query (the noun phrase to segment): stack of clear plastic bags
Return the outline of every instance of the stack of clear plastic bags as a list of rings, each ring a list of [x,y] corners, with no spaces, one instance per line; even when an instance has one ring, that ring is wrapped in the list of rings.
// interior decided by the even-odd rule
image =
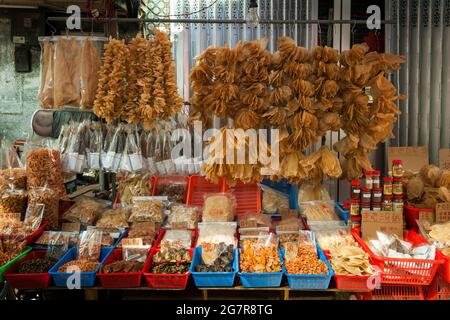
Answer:
[[[177,250],[186,249],[190,249],[193,245],[193,241],[194,233],[192,230],[170,229],[166,229],[164,235],[159,245],[162,251],[167,251],[169,248]]]

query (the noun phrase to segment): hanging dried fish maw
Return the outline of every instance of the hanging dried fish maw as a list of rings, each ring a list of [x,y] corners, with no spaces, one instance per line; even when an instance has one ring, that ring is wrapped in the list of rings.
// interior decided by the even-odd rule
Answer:
[[[261,120],[260,116],[254,111],[249,109],[242,109],[237,112],[237,114],[235,120],[235,124],[237,128],[241,128],[245,130],[252,128],[258,128],[260,124]]]
[[[80,104],[81,108],[92,109],[95,98],[96,91],[98,83],[98,70],[100,69],[101,63],[100,55],[99,51],[95,45],[90,38],[86,38],[83,45],[81,53],[81,99]]]
[[[342,174],[342,169],[340,165],[339,159],[332,153],[328,147],[325,146],[321,148],[321,167],[323,174],[329,178],[340,178]]]
[[[54,45],[50,41],[46,40],[42,43],[41,65],[40,84],[40,88],[39,92],[38,99],[42,108],[51,109],[54,105],[54,81],[53,77],[54,71]]]

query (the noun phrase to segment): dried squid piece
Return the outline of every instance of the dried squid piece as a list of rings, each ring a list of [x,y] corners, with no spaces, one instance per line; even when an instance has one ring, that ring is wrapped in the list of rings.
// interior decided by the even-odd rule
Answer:
[[[39,92],[38,99],[42,108],[51,109],[54,105],[54,81],[53,77],[54,65],[54,46],[49,40],[44,40],[42,44],[41,73],[40,88]]]
[[[312,64],[306,63],[297,63],[292,61],[285,64],[282,71],[283,71],[285,75],[291,78],[298,79],[307,79],[314,73],[314,69]]]
[[[291,97],[292,93],[291,89],[287,86],[281,86],[283,87],[276,88],[270,92],[269,96],[269,100],[271,104],[279,106],[283,106],[284,105],[288,102]]]
[[[280,165],[280,169],[278,175],[280,177],[288,179],[294,178],[302,180],[308,178],[308,177],[304,169],[300,164],[300,161],[304,160],[304,154],[298,151],[293,151],[284,156],[282,161]]]
[[[218,83],[213,86],[213,88],[212,93],[216,99],[218,99],[224,102],[230,102],[230,101],[238,98],[239,92],[239,88],[237,85],[233,84],[222,83]]]
[[[308,81],[302,79],[298,79],[293,81],[291,86],[293,90],[294,94],[299,95],[310,97],[314,96],[314,85]]]
[[[282,37],[278,39],[278,49],[283,60],[293,60],[297,62],[304,62],[309,60],[309,53],[307,49],[300,47],[298,47],[293,39],[288,37]]]

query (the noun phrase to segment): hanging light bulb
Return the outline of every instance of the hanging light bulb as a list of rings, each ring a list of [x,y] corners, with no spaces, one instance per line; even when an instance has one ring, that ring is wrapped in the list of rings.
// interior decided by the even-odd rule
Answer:
[[[258,13],[258,7],[257,0],[250,0],[249,9],[249,10],[246,17],[246,22],[253,27],[257,27],[260,19]]]

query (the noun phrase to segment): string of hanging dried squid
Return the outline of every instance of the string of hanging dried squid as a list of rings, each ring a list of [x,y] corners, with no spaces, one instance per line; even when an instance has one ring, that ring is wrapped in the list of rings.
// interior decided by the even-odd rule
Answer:
[[[200,120],[209,125],[212,114],[222,118],[234,119],[234,127],[244,129],[266,127],[280,129],[279,144],[280,170],[270,177],[274,180],[285,178],[294,183],[309,179],[318,184],[325,178],[359,178],[365,170],[371,170],[368,154],[375,149],[377,144],[391,137],[393,124],[400,112],[394,101],[402,97],[396,96],[396,89],[385,76],[394,70],[398,70],[404,61],[404,57],[388,54],[369,53],[366,44],[357,45],[341,54],[330,47],[316,47],[311,51],[297,46],[293,40],[287,37],[278,39],[278,51],[272,54],[265,50],[266,40],[245,42],[233,48],[209,48],[196,59],[196,65],[191,72],[190,78],[193,91],[191,121]],[[206,163],[204,170],[210,179],[226,178],[230,182],[245,177],[245,181],[260,180],[261,176],[256,168],[262,167],[258,160],[254,166],[230,164],[224,162],[220,164]],[[338,131],[342,129],[347,136],[334,145],[334,149],[345,157],[343,168],[335,155],[328,147],[324,146],[306,158],[304,151],[329,131]],[[370,86],[374,104],[369,108],[369,99],[363,90]]]
[[[110,123],[117,119],[123,120],[129,123],[143,123],[146,128],[151,128],[155,119],[165,120],[174,115],[181,110],[183,103],[176,86],[175,73],[175,67],[172,55],[172,45],[167,34],[155,28],[152,30],[153,38],[149,39],[142,38],[139,34],[127,45],[124,41],[110,38],[109,43],[105,44],[105,51],[102,65],[99,72],[99,82],[93,108],[95,114]]]

